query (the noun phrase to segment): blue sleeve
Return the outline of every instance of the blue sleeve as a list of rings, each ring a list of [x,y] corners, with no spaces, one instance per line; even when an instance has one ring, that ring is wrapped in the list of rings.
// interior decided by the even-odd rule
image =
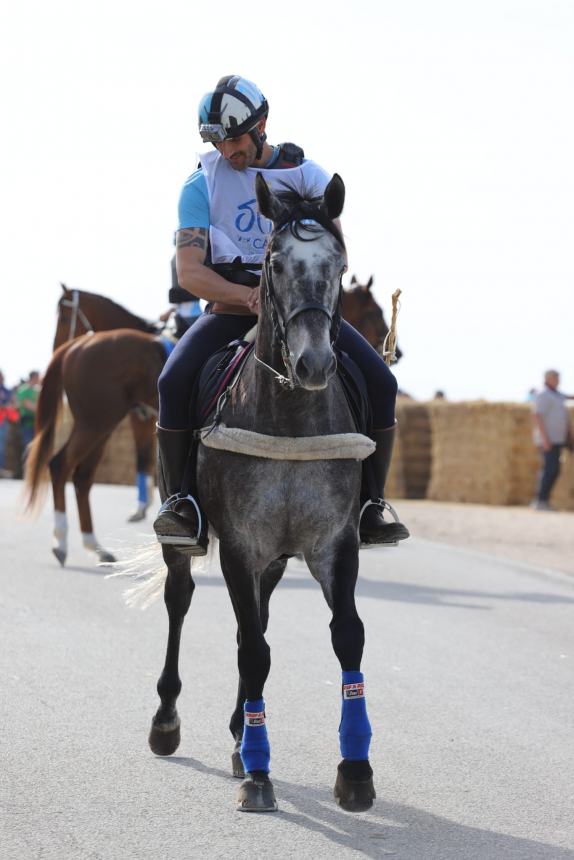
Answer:
[[[210,224],[209,201],[206,181],[202,170],[198,169],[187,179],[180,196],[178,208],[178,230],[188,228],[199,227],[208,229]]]

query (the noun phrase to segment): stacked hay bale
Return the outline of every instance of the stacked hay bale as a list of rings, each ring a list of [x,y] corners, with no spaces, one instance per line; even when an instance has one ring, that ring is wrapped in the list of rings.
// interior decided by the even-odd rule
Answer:
[[[398,429],[392,463],[386,488],[387,498],[426,498],[431,469],[431,428],[428,404],[403,399],[399,399],[397,406]]]
[[[513,408],[505,404],[491,404],[482,402],[454,403],[434,402],[429,404],[432,430],[432,471],[428,497],[435,500],[503,505],[508,503],[508,488],[510,480],[510,452],[513,442]]]
[[[134,484],[136,477],[136,457],[135,446],[129,417],[125,417],[114,431],[109,439],[100,462],[96,471],[95,481],[99,483],[120,484]]]
[[[473,402],[465,403],[434,403],[430,405],[432,436],[432,469],[428,497],[433,500],[501,505],[527,504],[532,500],[539,466],[539,457],[532,440],[532,420],[530,407],[526,404]],[[552,497],[553,503],[559,507],[574,511],[574,466],[571,455],[565,453],[562,473]]]
[[[95,475],[95,483],[125,484],[130,485],[135,483],[136,475],[136,460],[135,447],[129,417],[125,417],[114,431],[108,441]],[[59,450],[65,443],[69,436],[73,423],[73,419],[68,404],[65,403],[61,413],[61,419],[57,428],[54,451]]]

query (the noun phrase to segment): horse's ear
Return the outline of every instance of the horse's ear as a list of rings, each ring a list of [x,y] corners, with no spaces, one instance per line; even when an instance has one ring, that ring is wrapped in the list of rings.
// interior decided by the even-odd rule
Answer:
[[[276,195],[272,191],[261,173],[258,173],[255,180],[255,187],[258,206],[260,213],[274,223],[277,223],[285,212],[285,207]]]
[[[65,294],[69,291],[68,290],[65,284],[61,282],[60,281],[60,285],[64,294]]]
[[[369,280],[366,285],[366,290],[369,291],[373,285],[374,279],[372,275],[369,279]]]
[[[345,196],[345,187],[343,181],[339,175],[335,173],[325,189],[322,205],[322,209],[331,221],[339,217],[343,209]]]
[[[355,275],[354,273],[351,278],[350,284],[355,284],[357,283],[357,279]]]

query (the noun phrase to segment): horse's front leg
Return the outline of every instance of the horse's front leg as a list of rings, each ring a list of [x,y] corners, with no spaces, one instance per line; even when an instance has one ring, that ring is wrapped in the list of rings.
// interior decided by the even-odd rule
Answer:
[[[332,614],[330,626],[333,648],[342,668],[342,705],[339,738],[342,760],[338,767],[334,796],[341,807],[348,811],[363,811],[370,808],[376,795],[373,783],[373,772],[369,762],[369,750],[371,735],[371,728],[367,714],[364,687],[364,677],[360,670],[364,643],[364,627],[356,609],[354,593],[358,570],[358,539],[355,529],[349,529],[349,533],[341,535],[336,545],[312,554],[307,560],[312,573],[319,581]]]
[[[244,686],[243,718],[244,724],[240,754],[246,776],[239,789],[237,810],[247,812],[277,811],[277,805],[272,784],[269,778],[270,748],[266,727],[265,706],[263,695],[264,685],[270,671],[270,649],[265,639],[260,611],[260,574],[254,573],[247,560],[231,548],[227,550],[222,539],[220,547],[221,566],[231,598],[238,626],[238,665],[240,678]]]
[[[165,583],[164,598],[168,613],[169,625],[167,648],[164,667],[157,684],[157,689],[161,703],[153,719],[149,737],[149,744],[155,755],[166,756],[172,754],[178,748],[180,741],[180,719],[175,705],[182,686],[178,671],[178,666],[181,632],[185,616],[189,608],[195,585],[190,574],[190,556],[167,545],[162,546],[164,560],[168,568],[168,575]]]
[[[244,722],[244,706],[247,696],[245,686],[240,676],[238,687],[236,706],[230,721],[230,730],[235,740],[235,746],[232,756],[232,772],[234,777],[244,779],[245,773],[241,756],[241,747],[243,738]],[[272,593],[282,577],[287,564],[287,558],[274,560],[263,573],[260,580],[260,617],[263,634],[267,630],[269,615],[269,604]]]

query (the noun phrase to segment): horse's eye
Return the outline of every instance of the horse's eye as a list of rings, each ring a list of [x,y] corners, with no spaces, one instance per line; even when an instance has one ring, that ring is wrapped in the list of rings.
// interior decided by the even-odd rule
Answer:
[[[272,260],[271,262],[272,268],[274,273],[278,274],[282,274],[284,269],[283,264],[278,260]]]

